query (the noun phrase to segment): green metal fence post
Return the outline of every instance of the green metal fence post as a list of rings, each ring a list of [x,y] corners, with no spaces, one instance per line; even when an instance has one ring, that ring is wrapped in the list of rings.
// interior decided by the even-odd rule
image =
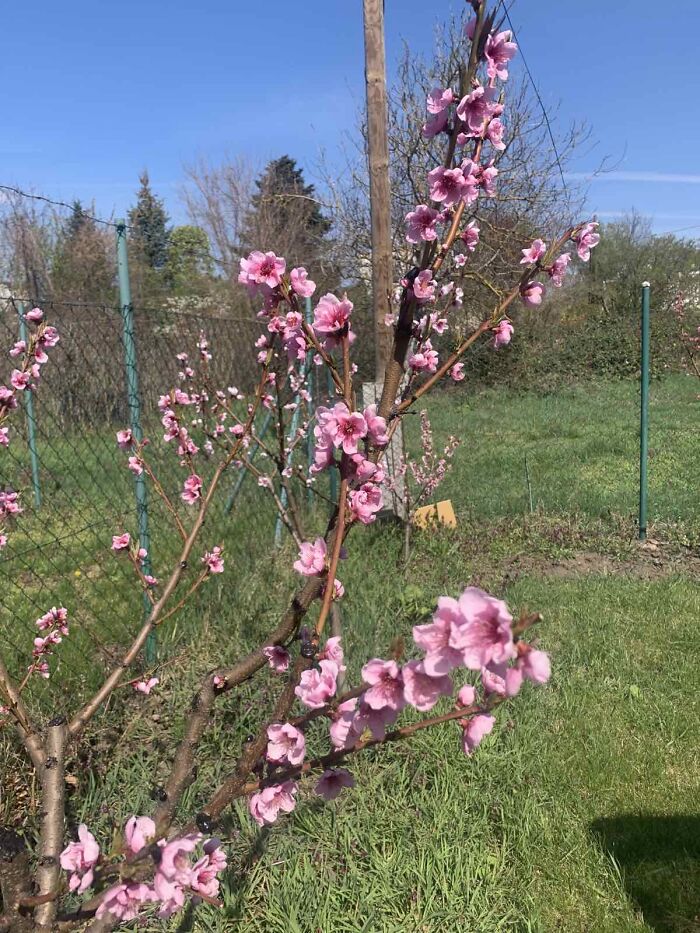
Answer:
[[[39,462],[36,439],[36,423],[33,393],[29,390],[22,393],[24,401],[27,424],[27,437],[30,456],[34,501],[37,508],[41,508],[42,500],[40,484]],[[25,315],[25,310],[23,302],[19,301],[16,305],[19,319],[19,339],[29,344]]]
[[[143,438],[134,322],[130,288],[126,231],[126,226],[123,221],[119,221],[116,228],[118,277],[123,334],[127,394],[130,426],[134,438],[140,442]],[[146,550],[147,556],[143,563],[144,574],[151,574],[149,521],[148,508],[148,494],[144,474],[135,476],[135,491],[140,547]],[[145,648],[146,663],[151,666],[156,660],[157,645],[154,631],[148,637]],[[144,614],[149,614],[151,606],[147,595],[144,591]]]
[[[647,468],[648,454],[649,381],[650,345],[650,285],[647,281],[642,286],[641,317],[641,401],[640,424],[640,479],[639,502],[639,540],[645,540],[647,531],[647,507],[648,485]]]

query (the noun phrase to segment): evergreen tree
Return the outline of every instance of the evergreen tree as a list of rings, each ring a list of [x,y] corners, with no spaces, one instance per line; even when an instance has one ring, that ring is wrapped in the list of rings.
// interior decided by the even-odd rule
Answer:
[[[81,233],[87,229],[93,230],[95,227],[95,223],[85,211],[80,200],[76,198],[73,202],[71,214],[65,222],[64,231],[65,237],[69,240],[75,240]]]
[[[129,211],[128,220],[143,257],[147,265],[154,269],[160,269],[166,264],[169,234],[167,226],[169,218],[164,207],[163,200],[154,194],[151,188],[148,173],[144,170],[139,179],[141,187],[138,192],[136,205]]]
[[[263,248],[276,250],[293,263],[305,262],[310,264],[325,248],[324,239],[330,230],[331,224],[321,211],[313,185],[305,182],[303,172],[291,156],[285,155],[270,162],[255,183],[257,190],[251,200],[251,207],[245,221],[243,235],[243,249]]]

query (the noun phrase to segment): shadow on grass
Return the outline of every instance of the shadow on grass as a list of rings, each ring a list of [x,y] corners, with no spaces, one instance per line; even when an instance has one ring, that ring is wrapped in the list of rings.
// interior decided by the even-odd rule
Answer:
[[[680,815],[671,817],[627,814],[618,817],[598,819],[591,824],[591,829],[619,865],[628,894],[642,912],[646,925],[658,933],[700,933],[700,816]]]

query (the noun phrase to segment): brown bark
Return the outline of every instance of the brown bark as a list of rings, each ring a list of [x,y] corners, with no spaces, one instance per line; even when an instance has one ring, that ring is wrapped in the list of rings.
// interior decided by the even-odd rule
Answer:
[[[64,770],[65,746],[67,732],[65,719],[60,717],[51,721],[48,726],[46,741],[46,757],[41,775],[43,816],[41,829],[37,875],[40,896],[57,892],[60,882],[60,853],[63,847],[65,816],[65,774]],[[37,930],[50,930],[56,917],[57,907],[57,897],[38,906],[35,913],[35,924]]]
[[[390,352],[391,332],[384,322],[384,317],[389,310],[392,286],[391,213],[387,119],[387,100],[384,37],[384,0],[364,0],[363,8],[364,20],[365,62],[371,227],[372,265],[372,296],[375,342],[376,382],[382,381]]]

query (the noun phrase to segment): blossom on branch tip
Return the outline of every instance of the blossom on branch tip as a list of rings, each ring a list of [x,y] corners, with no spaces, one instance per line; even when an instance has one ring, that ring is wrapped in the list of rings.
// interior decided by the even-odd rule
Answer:
[[[572,238],[577,247],[577,251],[579,258],[586,263],[590,258],[590,251],[600,242],[600,235],[594,231],[599,226],[597,222],[590,222],[585,224],[573,233]]]
[[[120,535],[116,535],[112,537],[112,550],[117,551],[128,549],[131,539],[130,534],[127,532]]]
[[[505,603],[476,587],[468,587],[458,600],[458,609],[463,621],[455,627],[450,643],[462,652],[464,665],[469,669],[478,671],[492,662],[499,663],[513,659],[516,655],[512,631],[512,618]]]
[[[449,370],[449,374],[453,381],[458,382],[465,380],[464,363],[458,362]]]
[[[36,307],[25,314],[25,319],[33,323],[38,323],[42,321],[44,316],[43,312],[40,308]]]
[[[503,81],[508,80],[508,64],[514,57],[517,52],[518,47],[516,43],[512,41],[512,34],[510,30],[488,35],[483,52],[487,62],[487,73],[490,79],[498,78]]]
[[[246,258],[241,258],[240,265],[239,282],[246,285],[263,285],[274,288],[280,284],[281,278],[285,271],[286,263],[284,259],[276,256],[273,252],[262,253],[261,251],[254,251]]]

